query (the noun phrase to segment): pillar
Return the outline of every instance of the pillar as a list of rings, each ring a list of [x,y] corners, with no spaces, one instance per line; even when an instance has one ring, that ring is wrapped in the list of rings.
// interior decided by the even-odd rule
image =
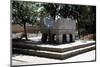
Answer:
[[[47,41],[47,34],[43,33],[42,36],[41,41],[44,43],[48,42]]]
[[[56,35],[56,43],[60,44],[61,42],[62,44],[63,39],[62,34],[58,34],[60,35]]]
[[[66,36],[67,43],[71,41],[70,40],[69,34],[66,34],[67,38]]]
[[[72,34],[73,40],[74,42],[75,40],[75,34]]]

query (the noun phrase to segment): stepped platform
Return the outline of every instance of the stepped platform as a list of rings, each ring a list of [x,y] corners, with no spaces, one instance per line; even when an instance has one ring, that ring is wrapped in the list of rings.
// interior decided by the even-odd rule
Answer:
[[[24,54],[25,55],[29,55],[43,57],[56,59],[60,59],[61,60],[69,58],[83,53],[91,51],[96,49],[95,42],[96,41],[90,41],[78,40],[72,43],[64,44],[57,45],[53,44],[48,44],[36,43],[30,42],[32,43],[26,42],[13,43],[13,53]]]
[[[40,64],[38,65],[45,64],[52,64],[57,63],[55,64],[64,63],[71,63],[76,62],[74,63],[79,62],[90,62],[88,61],[93,62],[97,61],[96,60],[95,54],[95,50],[94,50],[84,53],[78,55],[64,60],[54,59],[42,57],[35,56],[23,55],[20,54],[16,55],[16,54],[12,56],[12,66],[18,66],[19,67],[19,65],[37,65]]]

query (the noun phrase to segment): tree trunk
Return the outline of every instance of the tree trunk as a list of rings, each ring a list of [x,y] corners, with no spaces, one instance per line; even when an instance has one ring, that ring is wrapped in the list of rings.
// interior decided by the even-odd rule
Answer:
[[[27,33],[26,26],[26,22],[24,22],[24,35],[26,40],[28,40]]]

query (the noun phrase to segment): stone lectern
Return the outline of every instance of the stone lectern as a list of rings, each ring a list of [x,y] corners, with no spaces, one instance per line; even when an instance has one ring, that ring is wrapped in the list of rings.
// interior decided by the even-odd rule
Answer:
[[[76,25],[76,20],[75,20],[68,18],[60,18],[54,21],[52,18],[53,17],[46,17],[44,18],[43,19],[41,25],[42,38],[41,39],[43,43],[48,43],[46,42],[53,43],[61,43],[59,44],[63,43],[66,43],[75,41],[75,37]]]

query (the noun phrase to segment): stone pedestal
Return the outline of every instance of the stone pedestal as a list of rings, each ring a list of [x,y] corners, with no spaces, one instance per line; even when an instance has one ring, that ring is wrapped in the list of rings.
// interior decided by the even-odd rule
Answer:
[[[75,42],[70,44],[66,44],[56,45],[56,46],[52,44],[52,45],[47,44],[47,47],[44,43],[44,45],[36,44],[38,45],[34,44],[30,43],[31,44],[25,43],[20,43],[16,42],[18,43],[13,43],[13,53],[19,53],[17,54],[21,53],[19,54],[29,55],[41,57],[43,57],[55,59],[60,59],[61,60],[69,58],[77,55],[80,54],[90,51],[95,50],[96,49],[95,42],[96,41],[87,41],[85,42],[77,41]],[[20,48],[22,49],[19,49]]]

